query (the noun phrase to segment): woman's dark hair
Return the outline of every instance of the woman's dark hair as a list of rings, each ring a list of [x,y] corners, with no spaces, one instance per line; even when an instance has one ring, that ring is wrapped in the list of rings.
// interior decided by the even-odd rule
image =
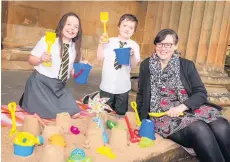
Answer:
[[[117,26],[120,27],[122,21],[126,19],[130,21],[135,22],[135,31],[136,31],[138,24],[138,20],[135,15],[131,14],[125,14],[121,16]]]
[[[82,33],[81,22],[79,16],[72,12],[69,12],[62,16],[62,17],[59,22],[55,31],[55,32],[57,36],[58,38],[59,36],[59,41],[61,49],[60,55],[62,59],[63,42],[62,39],[62,31],[66,23],[68,17],[70,16],[74,16],[79,20],[79,24],[77,36],[72,39],[72,40],[75,44],[76,55],[75,62],[79,62],[81,58],[81,49]]]
[[[161,42],[165,39],[167,35],[171,35],[173,38],[175,46],[178,42],[179,40],[177,33],[173,30],[171,29],[164,29],[160,31],[157,35],[154,40],[154,44],[156,45],[156,44]]]

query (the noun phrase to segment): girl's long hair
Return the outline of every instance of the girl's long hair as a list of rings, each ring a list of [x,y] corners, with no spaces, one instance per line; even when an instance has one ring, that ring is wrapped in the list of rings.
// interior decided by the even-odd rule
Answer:
[[[81,58],[81,48],[82,36],[82,32],[81,21],[78,15],[72,12],[69,12],[62,16],[62,17],[59,22],[55,31],[55,32],[57,36],[58,38],[59,36],[59,41],[61,49],[60,50],[60,57],[62,58],[63,45],[62,36],[63,38],[62,33],[62,31],[66,23],[68,17],[70,16],[74,16],[79,20],[79,24],[77,36],[72,39],[72,40],[75,44],[76,55],[75,62],[79,62]]]

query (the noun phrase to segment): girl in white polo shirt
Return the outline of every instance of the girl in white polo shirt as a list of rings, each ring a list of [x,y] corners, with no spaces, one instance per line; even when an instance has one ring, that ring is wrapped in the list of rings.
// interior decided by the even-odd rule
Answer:
[[[135,68],[137,64],[140,60],[140,56],[139,45],[134,41],[130,39],[136,30],[138,24],[138,20],[134,15],[130,14],[126,14],[121,17],[118,26],[119,36],[117,37],[109,38],[109,42],[103,43],[107,35],[103,35],[100,40],[100,43],[97,50],[97,60],[103,60],[102,74],[102,78],[100,86],[100,97],[107,97],[111,99],[107,103],[116,113],[120,115],[124,115],[128,109],[128,94],[131,87],[130,74],[131,68]],[[121,42],[125,45],[124,47],[131,47],[130,58],[131,63],[129,67],[124,65],[120,66],[115,64],[115,54],[114,49],[119,48]]]
[[[32,114],[37,113],[40,117],[45,118],[55,118],[57,113],[67,112],[76,117],[80,111],[70,91],[66,87],[66,82],[70,77],[73,72],[73,63],[77,62],[81,59],[80,48],[81,43],[82,33],[80,18],[74,13],[67,13],[60,20],[55,32],[57,37],[54,44],[51,47],[50,56],[47,52],[47,46],[45,42],[45,37],[42,37],[31,52],[28,61],[30,64],[34,66],[35,70],[27,80],[24,93],[19,101],[19,105],[27,112]],[[43,62],[52,62],[52,66],[50,67],[43,65]]]

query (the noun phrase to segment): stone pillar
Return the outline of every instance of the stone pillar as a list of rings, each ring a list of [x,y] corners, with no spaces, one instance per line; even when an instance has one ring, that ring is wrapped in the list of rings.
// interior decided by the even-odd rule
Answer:
[[[47,29],[44,28],[39,26],[39,24],[38,15],[42,15],[42,12],[37,8],[32,7],[34,6],[25,6],[26,2],[17,2],[9,1],[6,9],[8,13],[7,16],[6,30],[5,37],[3,41],[3,45],[4,49],[0,52],[2,52],[2,68],[4,69],[27,70],[31,70],[33,67],[27,63],[30,52],[39,39],[42,37]]]
[[[183,37],[183,33],[184,29],[183,24],[178,28],[179,38],[183,38],[183,44],[178,46],[184,54],[182,56],[193,61],[196,65],[196,66],[207,89],[209,97],[209,100],[223,106],[230,105],[230,95],[226,88],[226,86],[230,84],[230,80],[228,76],[224,71],[224,66],[230,30],[230,2],[225,1],[219,2],[215,1],[205,2],[200,2],[197,1],[193,2],[182,2],[182,9],[188,9],[187,14],[190,19],[190,23],[187,29],[188,37],[186,38]],[[181,22],[185,21],[181,18]]]
[[[193,61],[195,64],[207,89],[210,100],[220,105],[230,105],[230,95],[226,88],[230,83],[230,79],[224,71],[224,65],[226,56],[226,52],[229,39],[230,29],[230,2],[226,1],[215,1],[209,2],[205,1],[175,2],[170,2],[167,1],[163,2],[148,2],[147,10],[146,14],[143,39],[143,47],[142,54],[146,57],[151,55],[153,46],[153,39],[160,30],[166,28],[172,28],[179,34],[179,49],[181,52],[181,57],[183,57]],[[138,69],[133,73],[138,73]]]

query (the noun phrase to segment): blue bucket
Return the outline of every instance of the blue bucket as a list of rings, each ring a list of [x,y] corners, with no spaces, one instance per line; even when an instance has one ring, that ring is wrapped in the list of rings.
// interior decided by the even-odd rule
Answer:
[[[130,63],[130,52],[131,48],[117,48],[119,49],[114,49],[115,53],[116,53],[116,57],[118,61],[118,64],[121,65],[129,65]]]
[[[139,130],[139,136],[144,137],[146,137],[150,139],[155,140],[155,135],[154,122],[151,120],[147,119],[143,119],[142,122],[142,123]]]
[[[34,145],[32,146],[22,146],[15,144],[14,145],[14,154],[20,156],[24,157],[28,156],[32,154],[34,149]]]
[[[92,68],[92,66],[88,64],[82,63],[76,63],[73,65],[74,69],[74,79],[76,83],[82,84],[86,84],[87,82],[90,71]]]

